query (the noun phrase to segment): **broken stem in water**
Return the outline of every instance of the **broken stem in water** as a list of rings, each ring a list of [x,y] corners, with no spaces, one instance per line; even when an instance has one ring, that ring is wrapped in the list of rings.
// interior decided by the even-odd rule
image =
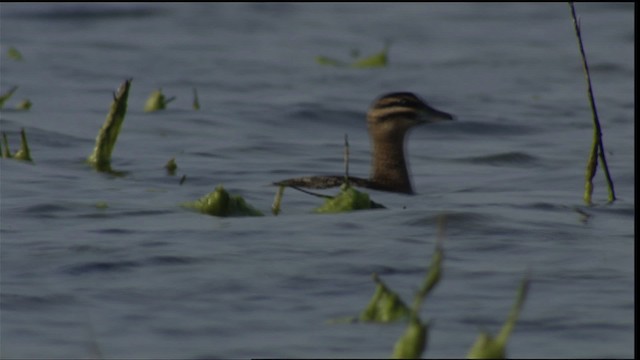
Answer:
[[[588,160],[587,166],[584,199],[587,204],[591,204],[591,200],[593,188],[592,180],[596,173],[598,158],[600,159],[607,182],[610,203],[616,200],[613,182],[611,178],[606,160],[601,128],[598,116],[591,82],[589,69],[582,40],[580,26],[575,11],[574,3],[570,1],[569,4],[573,20],[575,32],[577,37],[587,84],[587,88],[591,110],[593,116],[594,130],[594,136],[592,146]]]

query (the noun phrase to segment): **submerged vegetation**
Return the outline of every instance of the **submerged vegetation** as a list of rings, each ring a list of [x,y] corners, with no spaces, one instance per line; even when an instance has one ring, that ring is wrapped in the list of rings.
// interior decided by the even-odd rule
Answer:
[[[24,59],[20,51],[15,48],[15,47],[12,46],[8,48],[7,53],[8,58],[16,61],[20,61],[24,60]]]
[[[197,90],[194,86],[193,91],[193,97],[194,97],[192,106],[194,110],[200,110],[200,104],[198,96]]]
[[[387,43],[381,51],[366,57],[358,58],[359,51],[352,51],[352,57],[355,58],[350,61],[344,61],[320,55],[315,58],[316,62],[321,65],[339,67],[364,68],[377,68],[386,67],[388,63],[388,54],[391,43]]]
[[[168,174],[173,176],[174,175],[175,175],[177,168],[177,164],[175,158],[171,158],[167,163],[165,166],[166,169]]]
[[[218,185],[214,191],[193,202],[187,202],[182,204],[183,207],[195,210],[205,214],[222,217],[255,216],[263,216],[263,213],[249,205],[240,195],[231,195],[224,189],[222,185]]]

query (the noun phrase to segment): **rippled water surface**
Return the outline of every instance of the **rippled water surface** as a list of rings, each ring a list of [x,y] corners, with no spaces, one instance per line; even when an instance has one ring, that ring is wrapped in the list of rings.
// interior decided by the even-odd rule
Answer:
[[[421,281],[434,249],[440,215],[446,214],[444,276],[420,313],[432,323],[426,357],[464,357],[481,328],[497,333],[511,306],[521,277],[530,270],[532,282],[529,295],[508,347],[510,357],[632,357],[634,333],[634,33],[633,4],[577,4],[610,166],[619,200],[608,206],[602,171],[597,172],[593,207],[583,206],[584,167],[592,138],[592,125],[579,54],[568,7],[563,3],[491,4],[158,4],[66,5],[0,4],[1,56],[1,91],[20,86],[0,115],[0,125],[15,152],[21,127],[26,130],[35,164],[1,160],[1,357],[5,358],[388,357],[406,325],[328,324],[329,319],[359,314],[375,291],[370,273],[376,272],[408,302]],[[289,189],[285,194],[280,217],[216,218],[184,210],[178,204],[204,196],[219,184],[268,214],[276,190],[269,183],[295,176],[342,173],[342,136],[349,134],[352,176],[367,176],[370,156],[365,119],[366,109],[378,95],[397,90],[417,92],[436,108],[455,114],[457,121],[418,127],[411,133],[408,149],[416,196],[369,191],[372,198],[388,209],[336,215],[315,215],[310,212],[323,200]],[[128,113],[113,155],[113,168],[127,173],[123,178],[96,172],[84,164],[119,83],[133,77]],[[356,69],[321,66],[313,60],[317,54],[347,60],[354,48],[364,56],[378,51],[390,41],[389,66],[379,69]],[[176,98],[165,112],[143,113],[146,96],[159,87]],[[178,164],[177,176],[168,176],[162,166],[174,156]],[[29,112],[12,110],[23,97],[34,102]],[[11,45],[23,53],[24,61],[11,61],[6,54]],[[201,111],[191,109],[193,87],[198,89]]]

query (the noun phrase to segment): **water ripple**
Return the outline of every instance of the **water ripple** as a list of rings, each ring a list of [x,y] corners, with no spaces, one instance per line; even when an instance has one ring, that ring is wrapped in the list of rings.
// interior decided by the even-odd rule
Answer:
[[[484,164],[496,166],[507,166],[530,167],[534,166],[538,164],[538,158],[523,152],[507,152],[490,155],[464,158],[457,160],[474,164]]]
[[[81,275],[95,273],[99,273],[122,272],[131,270],[133,268],[140,266],[140,263],[133,261],[118,261],[110,262],[101,261],[97,262],[87,262],[76,265],[69,266],[64,268],[63,272],[72,275]]]

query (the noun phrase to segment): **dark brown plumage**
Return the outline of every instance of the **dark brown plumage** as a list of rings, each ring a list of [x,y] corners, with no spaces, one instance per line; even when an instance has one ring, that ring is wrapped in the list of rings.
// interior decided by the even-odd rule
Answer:
[[[372,149],[372,158],[371,173],[369,179],[365,179],[349,176],[349,183],[355,186],[385,191],[412,194],[413,190],[405,155],[405,137],[409,130],[416,125],[454,119],[452,115],[432,108],[414,94],[407,92],[397,92],[383,95],[372,104],[367,115],[367,121]],[[339,186],[345,181],[345,176],[311,176],[284,180],[274,183],[276,185],[317,189],[321,189]]]

